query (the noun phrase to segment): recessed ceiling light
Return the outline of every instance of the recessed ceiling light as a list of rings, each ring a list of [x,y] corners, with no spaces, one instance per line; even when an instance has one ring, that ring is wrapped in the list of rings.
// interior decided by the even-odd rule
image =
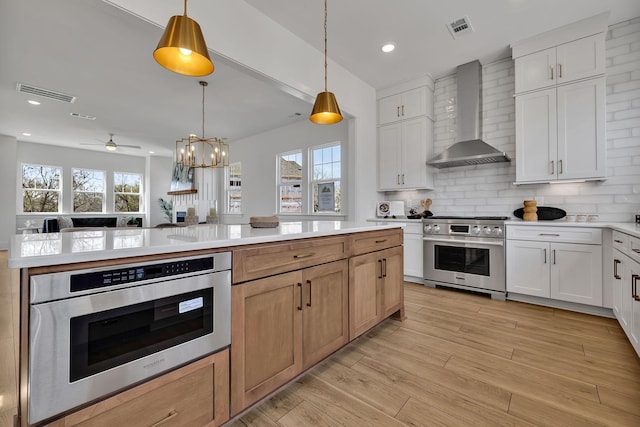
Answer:
[[[22,134],[23,136],[27,136],[27,137],[32,135],[32,134],[27,132],[23,132]]]
[[[395,49],[395,45],[392,43],[387,43],[381,47],[382,52],[386,53],[390,53],[391,52]]]
[[[153,151],[149,151],[149,154],[155,154],[155,152]]]
[[[39,101],[33,100],[28,100],[28,103],[32,105],[40,105],[41,103]]]

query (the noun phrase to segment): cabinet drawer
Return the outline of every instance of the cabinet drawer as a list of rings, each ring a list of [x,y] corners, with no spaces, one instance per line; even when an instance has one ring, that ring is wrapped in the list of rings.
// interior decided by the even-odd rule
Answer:
[[[512,240],[523,240],[553,242],[575,243],[588,244],[602,244],[602,234],[601,229],[597,228],[581,227],[559,227],[529,226],[507,226],[507,239]]]
[[[614,230],[612,233],[612,244],[613,248],[618,250],[626,254],[629,254],[630,242],[631,236]]]
[[[250,280],[269,276],[347,258],[348,254],[347,237],[333,237],[324,239],[312,239],[289,243],[274,244],[255,246],[244,249],[233,250],[233,283],[238,283]]]
[[[640,238],[635,237],[626,235],[629,240],[628,247],[629,249],[628,254],[631,258],[637,262],[640,262]]]
[[[396,229],[358,233],[351,236],[351,254],[352,256],[376,251],[402,245],[403,241],[403,232],[401,228]]]
[[[84,426],[145,426],[160,425],[164,427],[195,425],[222,425],[229,417],[228,393],[229,361],[229,350],[224,350],[217,353],[88,407],[50,424],[56,427]]]

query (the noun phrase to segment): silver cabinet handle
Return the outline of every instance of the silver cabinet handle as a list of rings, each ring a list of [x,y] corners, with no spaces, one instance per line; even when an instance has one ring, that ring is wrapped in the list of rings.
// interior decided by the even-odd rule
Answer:
[[[617,269],[619,263],[620,265],[621,261],[617,259],[614,259],[614,278],[618,280],[621,280],[621,276],[619,276]]]
[[[555,165],[554,160],[551,160],[551,175],[555,175]]]
[[[405,175],[403,173],[402,175],[402,183],[404,186],[405,182],[405,178],[404,180]]]
[[[550,75],[552,81],[554,78],[554,68],[552,64],[550,67]]]
[[[404,110],[404,105],[402,105],[402,116],[404,116],[405,115]]]
[[[552,252],[553,258],[553,263],[555,266],[556,262],[556,251],[555,248]]]
[[[547,262],[547,250],[545,247],[544,252],[544,264],[548,263]]]
[[[559,162],[558,169],[559,169],[558,173],[561,174],[563,173],[563,160],[559,160]]]
[[[544,236],[559,237],[560,235],[561,234],[551,233],[539,233],[539,236]]]
[[[397,106],[397,117],[400,117],[400,106]]]
[[[558,64],[559,69],[559,73],[558,78],[562,78],[562,64]]]
[[[640,280],[640,275],[634,275],[636,274],[632,275],[632,289],[631,287],[632,294],[632,298],[636,301],[640,301],[640,297],[637,294],[637,282],[639,278]]]
[[[400,185],[400,174],[397,174],[397,184]]]

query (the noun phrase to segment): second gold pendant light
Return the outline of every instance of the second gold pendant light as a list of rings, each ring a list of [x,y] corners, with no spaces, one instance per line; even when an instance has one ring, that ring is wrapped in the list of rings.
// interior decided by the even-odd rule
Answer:
[[[340,122],[343,118],[340,111],[335,95],[327,90],[327,0],[324,0],[324,88],[324,92],[318,93],[309,120],[314,123],[319,124],[334,124]]]
[[[206,44],[199,25],[196,21],[187,16],[187,0],[184,0],[184,14],[171,17],[153,55],[155,60],[163,67],[179,74],[190,76],[204,76],[210,74],[214,71],[214,66],[210,58]]]

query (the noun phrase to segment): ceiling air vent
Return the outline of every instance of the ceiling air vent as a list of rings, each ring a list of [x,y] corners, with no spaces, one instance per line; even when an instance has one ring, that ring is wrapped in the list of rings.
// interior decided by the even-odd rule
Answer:
[[[16,88],[18,92],[34,95],[46,98],[64,102],[69,103],[75,103],[76,97],[74,96],[46,89],[40,88],[26,84],[18,83]]]
[[[464,16],[463,18],[458,19],[446,25],[453,38],[456,39],[471,33],[475,31],[474,30],[471,24],[468,16]]]
[[[80,118],[88,120],[96,120],[96,118],[95,116],[87,115],[73,112],[69,114],[73,117]]]

